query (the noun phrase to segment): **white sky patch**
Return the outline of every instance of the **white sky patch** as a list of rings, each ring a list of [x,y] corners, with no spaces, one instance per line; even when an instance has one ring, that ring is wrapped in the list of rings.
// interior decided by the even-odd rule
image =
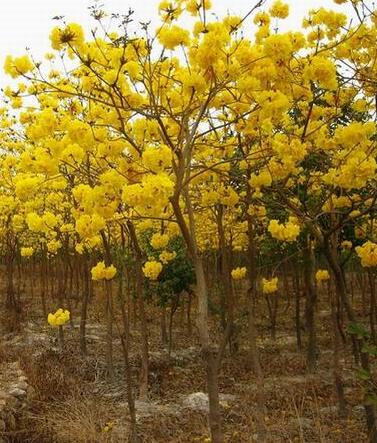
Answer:
[[[50,51],[49,32],[58,23],[51,18],[61,15],[65,16],[66,21],[80,23],[85,29],[88,36],[90,29],[96,25],[89,15],[88,6],[92,5],[94,1],[84,0],[0,0],[0,87],[4,87],[12,81],[3,73],[4,58],[9,54],[16,56],[24,54],[27,47],[37,60],[42,60],[43,54]],[[106,11],[124,14],[131,8],[135,11],[134,23],[151,21],[155,28],[158,23],[157,8],[160,0],[102,0],[99,4],[103,4]],[[308,10],[321,7],[329,8],[339,11],[347,11],[351,15],[350,7],[337,5],[331,0],[286,0],[290,7],[290,17],[279,24],[281,30],[299,30],[303,18]],[[211,0],[214,6],[213,11],[220,17],[228,13],[243,16],[255,5],[256,0]],[[274,0],[268,0],[264,8],[268,9]],[[252,17],[245,24],[245,28],[251,23]]]

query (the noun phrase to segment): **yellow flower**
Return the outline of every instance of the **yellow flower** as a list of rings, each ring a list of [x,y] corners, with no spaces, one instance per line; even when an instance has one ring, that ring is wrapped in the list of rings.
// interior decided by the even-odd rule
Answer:
[[[263,186],[271,186],[272,182],[272,178],[271,174],[268,170],[264,170],[257,174],[253,174],[250,179],[249,182],[250,186],[253,188],[259,189]]]
[[[24,217],[18,214],[15,214],[13,217],[12,222],[12,226],[15,232],[20,232],[23,230],[24,226]]]
[[[80,254],[80,255],[84,253],[84,245],[82,243],[78,243],[75,245],[75,249],[78,254]]]
[[[320,56],[315,56],[310,59],[308,64],[304,71],[304,78],[309,81],[313,81],[317,83],[321,88],[333,90],[337,88],[338,84],[336,73],[336,67],[334,63],[330,60],[324,57]]]
[[[70,319],[70,313],[68,310],[64,310],[60,307],[54,314],[49,312],[47,320],[50,326],[62,326],[66,324]]]
[[[93,214],[92,216],[85,214],[81,216],[76,220],[75,229],[82,239],[87,239],[92,237],[99,233],[106,225],[105,220],[99,214]]]
[[[289,13],[289,8],[288,4],[283,3],[281,0],[276,0],[273,4],[269,11],[272,17],[274,17],[284,19],[288,17]]]
[[[189,43],[189,32],[178,26],[174,25],[169,27],[166,26],[162,27],[158,33],[158,38],[161,44],[167,49],[173,49],[179,45],[183,45],[187,46]]]
[[[22,257],[31,257],[33,255],[34,251],[33,247],[21,247],[20,253]]]
[[[172,158],[172,153],[169,147],[165,145],[162,145],[157,148],[157,147],[150,146],[146,148],[142,155],[142,160],[145,167],[153,172],[159,172],[163,170],[171,164]]]
[[[246,267],[237,267],[231,271],[231,275],[234,280],[239,280],[245,278],[247,270]]]
[[[267,26],[270,24],[271,20],[270,16],[268,13],[264,12],[259,12],[256,14],[255,15],[253,20],[254,24],[261,26]]]
[[[167,251],[162,251],[159,256],[159,260],[164,264],[166,264],[170,261],[174,259],[176,257],[176,253],[175,251],[171,252]]]
[[[208,10],[212,7],[211,2],[210,0],[188,0],[187,4],[186,5],[186,9],[190,14],[194,15],[198,15],[199,11],[204,8]]]
[[[104,280],[102,279],[110,280],[115,276],[117,271],[115,267],[112,264],[108,267],[106,267],[104,261],[100,261],[102,262],[98,262],[96,266],[94,266],[91,270],[92,280]]]
[[[284,60],[289,59],[293,51],[293,49],[290,37],[288,34],[275,34],[266,38],[264,42],[264,47],[266,55],[270,57],[274,60]]]
[[[84,43],[84,33],[82,28],[79,24],[71,23],[63,29],[56,27],[51,31],[50,38],[52,48],[56,50],[61,50],[64,45],[68,44],[74,47],[78,47]]]
[[[143,269],[144,276],[153,281],[157,280],[163,268],[163,266],[161,262],[155,261],[151,260],[153,261],[148,261],[144,264]]]
[[[52,240],[47,243],[47,249],[51,254],[55,254],[62,246],[61,242],[58,240]]]
[[[41,181],[39,177],[35,177],[23,175],[19,175],[21,176],[16,177],[15,184],[15,190],[16,196],[22,200],[26,200],[33,196],[38,189]]]
[[[43,214],[42,219],[43,221],[46,226],[51,229],[52,228],[53,228],[57,225],[58,221],[55,215],[52,213],[48,211],[47,211]]]
[[[33,70],[35,66],[27,54],[23,56],[14,58],[11,56],[7,56],[5,60],[4,67],[4,71],[13,78],[16,78],[29,72]]]
[[[169,236],[166,234],[154,233],[150,241],[151,246],[155,249],[162,249],[166,247],[169,241]]]
[[[278,289],[278,278],[276,277],[269,279],[262,278],[262,290],[264,294],[270,294],[276,292]]]
[[[361,260],[361,265],[364,267],[372,267],[377,266],[377,244],[370,241],[367,241],[361,246],[356,247],[355,249],[357,254]]]
[[[330,275],[328,271],[329,270],[318,270],[316,273],[315,277],[318,282],[326,281],[330,279]]]
[[[45,227],[44,224],[42,217],[35,213],[36,212],[32,212],[26,215],[26,222],[30,230],[35,232],[39,232],[43,231]]]
[[[105,271],[105,275],[104,276],[106,280],[110,280],[115,276],[117,271],[115,267],[112,265],[108,266],[110,267],[106,267]]]
[[[286,224],[281,224],[276,220],[271,220],[269,224],[268,229],[272,237],[282,241],[292,242],[296,240],[300,232],[300,227],[296,222],[294,218],[290,218]]]

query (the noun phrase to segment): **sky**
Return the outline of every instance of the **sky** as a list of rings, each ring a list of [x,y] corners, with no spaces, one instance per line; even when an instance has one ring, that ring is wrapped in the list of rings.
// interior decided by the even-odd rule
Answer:
[[[41,59],[44,53],[49,52],[49,35],[51,28],[55,26],[57,22],[51,19],[55,16],[64,15],[67,22],[79,22],[89,31],[95,25],[90,19],[88,7],[93,4],[93,0],[0,0],[0,87],[4,87],[9,82],[9,78],[3,72],[4,58],[9,54],[16,56],[25,54],[25,48],[29,48],[31,52],[37,59]],[[105,10],[112,12],[125,13],[131,8],[135,11],[135,20],[151,21],[157,25],[157,6],[161,0],[101,0]],[[323,7],[344,11],[348,7],[334,4],[333,0],[285,0],[290,6],[291,16],[284,22],[283,27],[287,29],[298,29],[305,14],[309,9]],[[221,16],[227,13],[245,15],[258,0],[212,0],[216,14]],[[268,0],[265,8],[272,4],[274,0]]]

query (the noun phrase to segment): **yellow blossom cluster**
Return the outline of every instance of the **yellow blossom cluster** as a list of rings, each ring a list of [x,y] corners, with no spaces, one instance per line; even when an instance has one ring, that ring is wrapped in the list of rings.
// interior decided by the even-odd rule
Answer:
[[[155,249],[162,249],[166,247],[169,242],[169,235],[166,234],[156,233],[154,234],[153,234],[151,239],[150,242],[151,246]]]
[[[27,55],[22,56],[14,58],[11,56],[6,57],[4,65],[4,69],[5,73],[9,74],[12,78],[16,78],[22,75],[26,74],[34,69],[35,65]]]
[[[21,247],[20,252],[21,256],[24,257],[31,257],[34,253],[34,248],[32,247]]]
[[[30,212],[26,217],[26,222],[30,230],[36,232],[47,232],[56,227],[58,223],[58,220],[54,214],[49,211],[47,211],[41,216],[34,212]]]
[[[147,168],[156,173],[163,170],[171,165],[172,159],[172,154],[171,149],[165,145],[161,145],[157,147],[150,146],[146,148],[142,155],[143,165]]]
[[[189,32],[181,27],[174,25],[170,26],[163,26],[160,30],[158,34],[159,42],[167,49],[173,49],[179,45],[183,45],[187,46],[189,43]]]
[[[278,291],[278,277],[274,277],[270,279],[262,278],[262,292],[265,294],[271,294]]]
[[[278,18],[283,19],[287,18],[289,14],[289,8],[288,4],[284,3],[280,0],[276,0],[273,4],[269,11],[271,16],[274,17]]]
[[[245,278],[247,270],[246,267],[237,267],[231,271],[231,275],[234,280],[240,280]]]
[[[60,308],[54,313],[49,313],[48,316],[47,320],[49,325],[56,327],[57,326],[62,326],[66,324],[70,319],[70,313],[68,310],[64,310]]]
[[[315,277],[316,281],[319,282],[326,281],[330,279],[330,275],[328,271],[329,270],[321,269],[316,272]]]
[[[60,50],[66,45],[73,47],[78,47],[84,43],[84,33],[81,25],[74,23],[70,23],[64,28],[55,27],[52,31],[50,35],[51,47],[56,50]]]
[[[153,281],[157,280],[163,268],[163,266],[161,262],[153,260],[146,262],[143,267],[143,272],[146,278],[147,278]]]
[[[99,261],[91,270],[92,280],[98,281],[99,280],[111,280],[115,276],[117,271],[115,267],[113,265],[107,266],[105,265],[104,261]]]
[[[278,220],[270,220],[268,230],[272,237],[278,240],[283,241],[292,242],[296,240],[300,233],[300,227],[297,223],[295,219],[290,218],[288,222],[284,224],[279,223]]]
[[[361,260],[361,265],[364,267],[373,267],[377,266],[377,244],[371,241],[367,241],[361,246],[356,247],[355,249],[358,256]]]
[[[173,260],[176,256],[177,255],[175,251],[171,252],[167,251],[162,251],[159,256],[159,260],[160,260],[163,265],[164,263],[164,265]]]

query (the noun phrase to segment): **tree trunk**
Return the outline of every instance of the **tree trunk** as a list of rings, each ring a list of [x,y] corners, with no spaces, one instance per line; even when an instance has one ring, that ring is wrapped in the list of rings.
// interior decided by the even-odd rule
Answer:
[[[295,304],[295,321],[296,339],[298,352],[302,350],[301,325],[301,316],[300,295],[301,297],[300,290],[300,283],[299,274],[297,268],[296,268],[294,272],[294,282]]]
[[[205,363],[208,393],[209,399],[209,421],[212,443],[224,443],[224,438],[220,410],[218,384],[218,374],[220,362],[214,358],[209,336],[208,313],[208,296],[202,258],[198,249],[196,238],[196,230],[193,209],[191,205],[190,197],[186,188],[184,196],[189,220],[188,225],[184,217],[180,206],[179,197],[179,193],[175,194],[171,199],[172,206],[179,226],[190,256],[193,262],[196,277],[197,309],[197,322],[203,357]]]
[[[331,309],[331,324],[333,332],[332,336],[333,342],[333,371],[335,388],[338,400],[338,411],[340,417],[346,417],[347,413],[347,406],[345,398],[344,390],[344,386],[342,376],[342,368],[339,355],[341,342],[339,330],[337,322],[336,309],[336,301],[335,303],[336,294],[333,294],[331,290],[331,283],[329,280],[327,285]]]
[[[140,318],[139,323],[141,338],[141,365],[139,381],[139,399],[146,400],[148,396],[149,363],[149,355],[148,332],[144,301],[144,287],[143,280],[144,278],[142,268],[142,262],[143,258],[134,227],[132,223],[128,221],[127,225],[136,258],[135,267],[136,265],[136,295]]]
[[[160,317],[161,325],[160,323],[161,331],[161,338],[162,346],[165,348],[169,347],[168,346],[168,336],[167,332],[166,315],[166,307],[164,306],[163,305],[160,309]]]
[[[249,214],[247,219],[248,227],[248,266],[249,288],[247,293],[248,311],[248,362],[256,378],[256,383],[258,387],[256,401],[257,399],[256,418],[257,432],[259,441],[264,441],[266,437],[266,428],[264,420],[266,413],[266,398],[264,386],[264,378],[259,356],[257,344],[257,332],[255,320],[255,302],[257,291],[256,248],[254,233],[254,228],[252,219]]]
[[[106,299],[105,303],[106,319],[106,352],[107,374],[109,379],[113,381],[115,374],[114,370],[113,357],[113,309],[112,286],[112,282],[109,280],[105,280],[105,295]]]
[[[357,318],[351,305],[348,298],[347,290],[343,272],[339,263],[337,252],[334,247],[327,242],[324,249],[326,257],[333,272],[335,279],[337,293],[345,309],[349,321],[353,323],[357,323]],[[375,410],[374,406],[367,399],[369,394],[371,394],[371,387],[367,380],[364,384],[366,396],[364,406],[366,418],[369,437],[371,443],[377,443],[377,434]],[[370,374],[369,358],[368,354],[364,352],[360,352],[366,341],[362,338],[356,338],[352,335],[353,340],[355,357],[357,356],[363,370]]]
[[[126,303],[123,288],[123,279],[121,276],[119,283],[119,298],[121,303],[121,307],[123,326],[123,331],[120,335],[125,367],[125,375],[127,391],[127,402],[130,415],[130,429],[128,441],[130,443],[139,443],[140,439],[137,428],[137,422],[135,402],[134,391],[134,387],[132,379],[132,373],[129,359],[130,347],[131,344],[129,330],[130,330],[129,321],[129,317],[125,307]]]
[[[207,290],[202,260],[201,257],[195,257],[194,266],[196,277],[196,288],[198,300],[198,327],[201,341],[202,353],[206,368],[208,393],[209,399],[209,420],[211,432],[212,443],[224,443],[224,438],[222,428],[222,424],[219,401],[218,378],[218,367],[215,356],[215,350],[211,348],[209,336],[208,319],[208,305]]]
[[[311,241],[308,237],[307,244],[307,248],[304,252],[304,273],[306,296],[306,303],[305,310],[306,324],[308,332],[307,357],[307,368],[310,373],[315,371],[317,363],[317,342],[316,329],[315,314],[317,299],[317,294],[314,279],[314,269],[315,263],[314,252]]]
[[[370,321],[370,326],[371,336],[373,343],[376,343],[376,332],[375,328],[376,316],[376,299],[375,282],[374,275],[372,270],[368,268],[367,272],[368,276],[369,285],[370,291],[370,307],[369,311],[370,313],[369,317]]]
[[[89,261],[89,258],[86,254],[84,257],[84,289],[83,293],[81,309],[80,326],[80,350],[82,355],[87,355],[86,330],[87,316],[87,312],[90,293],[90,277],[88,261]]]
[[[223,325],[224,329],[229,326],[230,330],[229,339],[229,347],[231,354],[234,354],[238,347],[234,339],[234,289],[231,278],[231,266],[229,258],[229,252],[227,247],[223,223],[223,217],[224,209],[222,205],[218,205],[217,212],[217,223],[219,242],[220,261],[221,289],[222,292],[221,297],[224,301],[226,312],[226,323]]]

